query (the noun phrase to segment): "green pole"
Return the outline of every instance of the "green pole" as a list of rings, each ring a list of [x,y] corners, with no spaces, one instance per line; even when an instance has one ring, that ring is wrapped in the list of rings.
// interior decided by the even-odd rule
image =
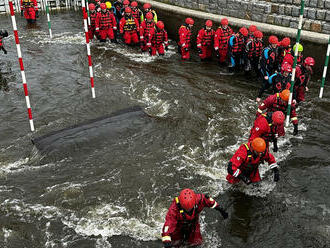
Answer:
[[[329,34],[329,38],[327,50],[325,62],[323,73],[321,84],[320,92],[319,97],[320,98],[322,98],[323,94],[324,86],[327,72],[327,68],[329,60],[330,50],[330,36]]]
[[[91,25],[90,17],[89,8],[89,4],[88,0],[86,0],[86,4],[88,19],[88,25]]]
[[[289,120],[291,108],[293,93],[294,86],[295,80],[295,74],[297,62],[298,48],[298,47],[300,40],[302,25],[304,9],[305,0],[301,0],[301,4],[299,20],[298,28],[297,32],[296,43],[296,48],[294,52],[294,61],[291,80],[290,94],[287,111],[286,122],[286,126],[290,125],[289,124]]]
[[[50,21],[49,8],[47,0],[46,1],[46,11],[47,15],[48,25],[50,37],[51,39],[52,37],[51,22]]]

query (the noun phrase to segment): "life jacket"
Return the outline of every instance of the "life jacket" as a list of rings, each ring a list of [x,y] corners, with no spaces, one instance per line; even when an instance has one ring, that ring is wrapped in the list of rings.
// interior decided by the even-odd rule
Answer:
[[[308,82],[309,82],[310,79],[312,74],[312,71],[308,70],[307,69],[305,66],[300,65],[296,66],[299,67],[300,71],[301,72],[297,75],[296,73],[297,82],[296,86],[298,87],[301,86],[306,87]]]
[[[212,44],[212,40],[214,35],[214,30],[210,29],[212,30],[208,31],[205,28],[204,33],[204,37],[202,45],[205,46],[210,46]]]
[[[155,36],[154,40],[154,44],[155,42],[156,46],[160,46],[164,41],[165,43],[165,34],[164,30],[162,30],[158,31],[160,32],[156,31],[154,38]]]
[[[262,52],[263,44],[261,41],[257,40],[254,40],[250,42],[251,46],[248,52],[248,57],[250,58],[255,57],[253,58],[258,58],[260,57]]]
[[[145,21],[144,36],[146,37],[150,34],[150,30],[154,29],[155,28],[155,24],[152,20],[152,22],[149,22]]]
[[[90,12],[90,16],[91,24],[92,27],[95,27],[96,18],[97,16],[97,12],[96,11],[93,13]]]
[[[244,38],[242,37],[238,37],[234,35],[232,35],[229,40],[230,45],[231,49],[231,52],[234,53],[238,53],[242,52],[244,43]]]
[[[0,36],[0,49],[3,45],[2,38]]]
[[[182,25],[179,29],[179,34],[180,36],[180,31],[181,29],[185,29],[187,33],[186,34],[186,38],[185,36],[186,41],[187,42],[185,42],[187,46],[190,46],[191,36],[191,31],[186,25]],[[182,45],[181,43],[180,45]]]
[[[276,99],[272,104],[268,111],[271,112],[280,111],[285,112],[287,108],[287,103],[283,101],[280,97],[280,93],[276,93]]]
[[[243,168],[244,173],[249,175],[254,174],[257,172],[258,166],[259,163],[263,163],[264,159],[263,158],[265,154],[264,152],[261,156],[258,164],[252,164],[253,153],[252,152],[248,144],[245,143],[244,145],[247,151],[247,156],[245,160],[242,165],[242,170]]]
[[[262,136],[261,139],[262,137],[265,141],[267,145],[268,143],[268,142],[272,141],[275,137],[276,130],[276,126],[273,126],[272,121],[272,114],[267,114],[263,113],[265,114],[260,114],[264,117],[265,117],[268,123],[268,125],[270,128],[270,132],[267,134]]]
[[[197,210],[200,203],[202,199],[203,198],[201,198],[199,203],[194,206],[192,210],[193,211],[191,215],[187,215],[181,206],[180,202],[178,197],[175,197],[176,204],[182,217],[182,221],[180,221],[182,224],[190,228],[191,227],[197,222],[198,222],[199,216],[199,214]]]
[[[142,13],[140,9],[136,8],[136,10],[133,10],[132,8],[132,16],[137,19],[140,20],[141,16]]]
[[[111,13],[108,11],[105,13],[101,12],[100,25],[100,29],[102,30],[110,28],[112,28],[114,25],[113,21],[111,17]]]
[[[33,2],[30,0],[23,0],[22,2],[22,6],[25,7],[32,7],[33,6]]]
[[[219,29],[221,29],[221,35],[219,37],[219,45],[222,44],[222,45],[226,44],[227,45],[228,41],[228,40],[232,34],[232,32],[231,28],[227,27],[226,29],[223,29],[220,25]],[[227,46],[226,46],[224,47],[223,45],[223,48],[227,48]]]
[[[124,31],[133,31],[137,29],[135,22],[135,19],[133,17],[129,17],[125,16],[125,20]]]

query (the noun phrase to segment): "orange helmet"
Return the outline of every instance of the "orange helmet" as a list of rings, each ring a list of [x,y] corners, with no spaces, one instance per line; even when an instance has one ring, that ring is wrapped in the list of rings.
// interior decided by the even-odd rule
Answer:
[[[150,12],[149,11],[146,15],[146,19],[148,20],[152,20],[153,18],[153,14]]]
[[[221,25],[228,25],[228,19],[226,18],[221,19],[221,23],[220,21]]]
[[[164,29],[164,23],[162,21],[158,21],[156,25],[158,29],[159,28],[160,30]]]
[[[286,89],[281,92],[280,93],[280,97],[282,100],[287,102],[289,100],[290,92],[288,89]]]
[[[241,33],[245,38],[248,34],[248,30],[244,27],[243,27],[239,29],[239,33]]]
[[[273,113],[272,116],[272,120],[274,125],[282,125],[284,123],[285,117],[282,111],[277,111]]]
[[[144,9],[150,9],[151,8],[151,4],[149,3],[145,3],[143,6]]]
[[[186,24],[193,25],[194,24],[194,20],[191,18],[186,18],[185,21]]]
[[[183,189],[180,193],[179,198],[178,196],[179,202],[180,204],[183,209],[188,211],[192,209],[196,204],[196,195],[193,190],[189,189]]]
[[[273,36],[270,36],[268,41],[269,41],[270,44],[278,44],[278,38],[276,36],[272,35]]]
[[[257,27],[254,25],[250,25],[248,31],[249,29],[249,32],[255,33],[253,32],[257,31]]]
[[[207,20],[205,24],[207,27],[212,27],[213,25],[213,24],[211,20]]]
[[[256,138],[252,140],[254,141],[251,142],[251,146],[253,150],[259,153],[261,153],[265,151],[266,149],[266,144],[264,140],[265,139],[263,139],[259,137]]]

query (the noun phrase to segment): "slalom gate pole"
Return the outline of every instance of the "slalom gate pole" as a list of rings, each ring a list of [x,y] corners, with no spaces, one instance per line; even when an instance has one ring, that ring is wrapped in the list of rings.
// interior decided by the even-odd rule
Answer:
[[[88,25],[91,25],[90,17],[89,8],[89,4],[88,0],[86,0],[86,4],[88,19]]]
[[[51,25],[49,11],[48,1],[46,0],[45,0],[46,8],[47,17],[49,32],[50,38],[54,37],[52,35]]]
[[[29,120],[30,124],[31,131],[33,131],[35,130],[33,121],[32,114],[29,97],[28,92],[27,84],[25,74],[22,56],[19,40],[17,29],[16,21],[15,16],[12,0],[9,0],[9,4],[11,16],[12,23],[15,40],[17,49],[17,53],[19,62],[24,90],[25,97],[28,113]]]
[[[330,50],[330,36],[329,34],[329,38],[327,50],[325,62],[323,73],[321,84],[320,92],[319,97],[320,98],[324,97],[323,96],[323,93],[324,87],[327,71],[328,64],[329,60]]]
[[[294,62],[292,72],[291,80],[290,95],[289,99],[288,104],[286,119],[286,128],[289,124],[290,114],[291,110],[291,106],[292,102],[294,85],[295,81],[295,75],[297,63],[298,47],[300,40],[302,25],[304,9],[305,0],[301,0],[300,14],[299,19],[297,34],[296,39],[296,48],[294,52]]]
[[[89,70],[91,86],[92,94],[92,98],[95,98],[95,94],[94,83],[93,71],[91,55],[89,38],[87,20],[87,15],[85,3],[85,0],[83,0],[81,1],[82,5],[82,9],[84,21],[84,28],[86,40],[87,53],[88,59]]]

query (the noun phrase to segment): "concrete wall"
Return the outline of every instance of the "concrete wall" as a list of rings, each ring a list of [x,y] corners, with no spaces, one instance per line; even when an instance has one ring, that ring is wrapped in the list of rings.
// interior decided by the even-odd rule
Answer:
[[[300,10],[300,0],[264,0],[266,1],[258,0],[156,0],[159,2],[167,3],[187,8],[204,11],[216,14],[233,17],[265,23],[273,24],[288,27],[296,28],[298,24],[298,18]],[[330,33],[330,0],[306,0],[305,5],[303,29],[315,32]]]

